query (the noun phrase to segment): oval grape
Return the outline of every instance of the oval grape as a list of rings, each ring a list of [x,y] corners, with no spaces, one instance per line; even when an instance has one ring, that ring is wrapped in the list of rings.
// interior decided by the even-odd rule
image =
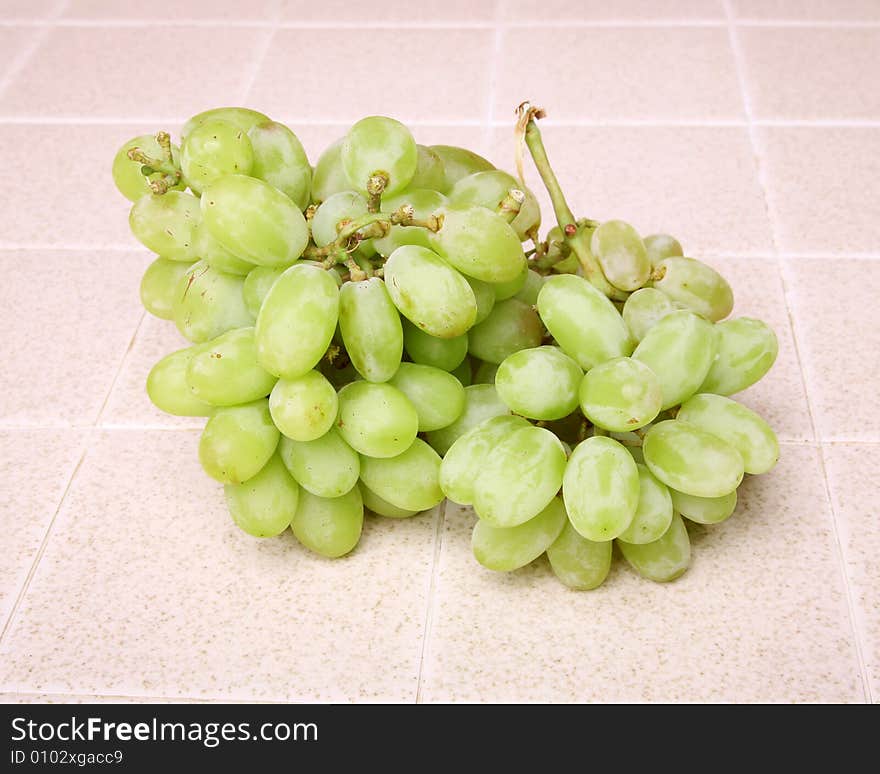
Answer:
[[[291,523],[291,530],[300,543],[313,552],[328,558],[337,558],[346,554],[353,550],[359,542],[363,526],[363,501],[358,487],[353,487],[347,494],[334,498],[323,498],[304,490],[300,492],[298,507]]]
[[[513,412],[532,419],[545,420],[561,419],[576,409],[578,404],[578,389],[584,375],[577,363],[556,347],[543,346],[518,352],[509,356],[499,365],[494,381],[498,394]]]
[[[353,449],[366,456],[380,458],[395,457],[408,449],[415,439],[418,431],[418,414],[410,401],[401,391],[389,384],[358,381],[345,386],[338,394],[339,406],[337,426],[343,438]]]
[[[679,577],[687,570],[690,563],[690,543],[687,531],[681,517],[675,514],[668,530],[660,539],[649,543],[637,544],[618,542],[619,547],[625,559],[641,576],[656,582],[669,582]]]
[[[256,537],[275,537],[288,528],[296,512],[299,499],[299,488],[276,453],[255,476],[240,484],[226,484],[224,488],[226,502],[234,522],[245,532]]]
[[[283,435],[279,444],[279,455],[290,474],[305,490],[320,497],[330,498],[342,496],[352,489],[357,483],[360,475],[360,457],[344,440],[336,428],[331,428],[324,436],[308,441],[297,441]]]
[[[585,416],[598,427],[617,432],[630,431],[644,426],[654,420],[661,408],[662,394],[660,383],[652,370],[640,361],[625,357],[607,361],[591,369],[582,379],[578,395],[580,406]]]
[[[548,549],[559,536],[567,521],[565,509],[560,498],[555,497],[542,511],[532,518],[516,526],[505,528],[495,527],[483,520],[479,520],[473,529],[471,545],[474,556],[481,565],[493,571],[509,572],[524,567],[536,559]]]
[[[364,456],[361,461],[361,480],[377,495],[392,505],[409,511],[422,511],[430,509],[441,502],[444,496],[439,484],[440,456],[425,442],[417,438],[405,451],[393,457],[379,459]]]
[[[278,444],[280,433],[273,423],[269,411],[268,400],[263,399],[250,403],[229,407],[221,407],[216,409],[207,423],[201,437],[199,447],[199,459],[208,475],[224,484],[240,484],[254,477],[272,457]]]

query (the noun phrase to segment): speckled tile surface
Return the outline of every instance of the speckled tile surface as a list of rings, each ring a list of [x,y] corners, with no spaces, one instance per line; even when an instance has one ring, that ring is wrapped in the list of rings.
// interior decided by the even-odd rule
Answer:
[[[880,6],[873,0],[730,0],[737,17],[743,20],[817,22],[856,22],[880,20]]]

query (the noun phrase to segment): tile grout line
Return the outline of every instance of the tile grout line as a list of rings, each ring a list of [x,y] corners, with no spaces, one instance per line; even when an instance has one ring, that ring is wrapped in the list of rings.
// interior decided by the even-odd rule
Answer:
[[[423,685],[426,659],[430,654],[430,648],[429,641],[432,634],[435,615],[435,598],[437,590],[441,552],[445,527],[446,510],[448,501],[444,498],[439,507],[435,522],[432,563],[428,586],[428,592],[417,680],[415,703],[419,704],[423,703]]]
[[[787,279],[785,259],[779,259],[779,243],[776,220],[771,207],[766,176],[753,119],[754,114],[747,83],[744,62],[744,55],[740,45],[735,18],[730,0],[722,0],[727,20],[728,35],[748,126],[748,135],[757,172],[758,180],[770,225],[772,244],[777,263],[794,349],[805,397],[813,438],[813,443],[819,450],[818,456],[822,474],[826,497],[831,515],[831,528],[839,571],[843,582],[847,613],[857,662],[859,668],[863,694],[866,701],[871,704],[871,691],[855,611],[855,605],[852,589],[845,565],[834,504],[831,499],[831,493],[813,406],[797,335],[797,330],[790,297],[790,285]]]
[[[102,419],[109,403],[117,383],[136,341],[137,336],[146,318],[147,311],[144,309],[135,327],[128,344],[114,375],[96,418],[92,424],[92,429],[99,429],[102,423]]]

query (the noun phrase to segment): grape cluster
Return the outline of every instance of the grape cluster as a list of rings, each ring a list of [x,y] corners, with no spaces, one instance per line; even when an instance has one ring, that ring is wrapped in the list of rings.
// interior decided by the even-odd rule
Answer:
[[[386,117],[365,117],[320,156],[313,170],[294,132],[253,109],[222,108],[201,113],[185,123],[179,149],[165,132],[134,138],[120,149],[112,165],[115,184],[132,203],[129,226],[137,239],[158,256],[143,276],[140,296],[149,313],[172,321],[192,345],[163,357],[147,376],[147,391],[154,404],[170,414],[208,417],[199,445],[199,458],[207,474],[223,484],[234,523],[252,536],[272,537],[290,528],[302,544],[325,557],[339,557],[356,548],[366,510],[388,518],[408,518],[448,499],[474,507],[473,553],[490,570],[515,571],[546,553],[560,581],[578,590],[598,587],[609,572],[613,542],[636,571],[655,581],[669,581],[686,571],[691,551],[683,518],[708,525],[730,517],[743,475],[767,472],[779,456],[775,434],[758,415],[728,397],[758,381],[774,363],[778,347],[774,332],[760,320],[728,317],[734,305],[730,286],[713,268],[687,256],[671,235],[640,236],[629,223],[574,218],[549,165],[536,122],[542,113],[523,104],[517,130],[550,193],[558,223],[540,239],[541,215],[534,196],[512,176],[462,147],[418,145],[405,125]]]

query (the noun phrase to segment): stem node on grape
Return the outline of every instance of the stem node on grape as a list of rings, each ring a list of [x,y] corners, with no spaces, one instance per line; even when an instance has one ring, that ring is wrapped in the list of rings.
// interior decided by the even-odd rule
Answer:
[[[375,172],[367,181],[366,189],[368,194],[368,211],[371,213],[377,213],[380,208],[382,195],[389,182],[388,175],[382,172]]]
[[[519,214],[522,206],[525,201],[525,195],[521,190],[515,189],[510,189],[497,207],[496,212],[509,223],[512,223]]]

